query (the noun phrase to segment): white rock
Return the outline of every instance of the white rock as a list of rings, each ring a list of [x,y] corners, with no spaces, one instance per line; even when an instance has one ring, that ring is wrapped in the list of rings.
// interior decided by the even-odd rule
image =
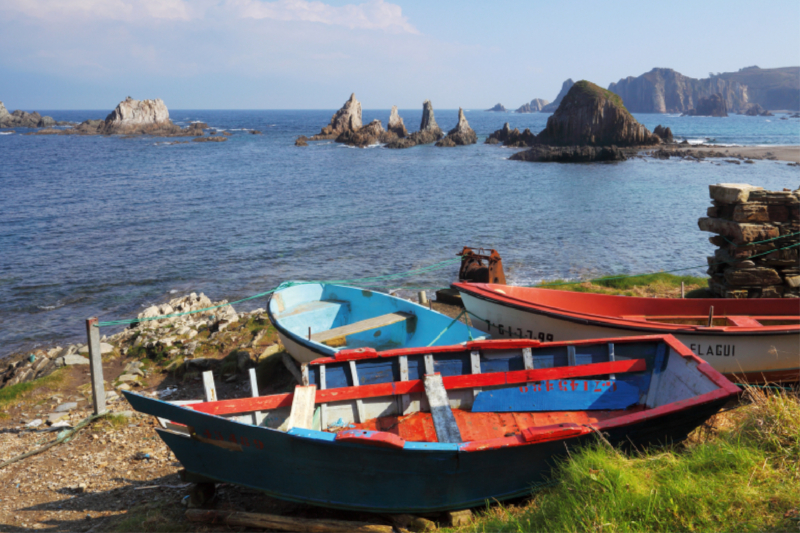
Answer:
[[[100,343],[101,355],[104,355],[112,352],[114,348],[113,346],[107,343],[102,342]],[[79,350],[79,353],[88,353],[88,346],[85,346]]]
[[[60,413],[63,412],[71,411],[72,410],[77,409],[78,405],[77,402],[66,402],[56,407],[55,411]]]
[[[73,354],[58,358],[57,360],[57,366],[61,366],[82,365],[89,365],[90,363],[89,359],[85,357],[78,355]],[[58,364],[59,360],[62,364]]]
[[[38,427],[44,423],[41,419],[36,419],[31,421],[24,426],[27,428],[34,428]]]

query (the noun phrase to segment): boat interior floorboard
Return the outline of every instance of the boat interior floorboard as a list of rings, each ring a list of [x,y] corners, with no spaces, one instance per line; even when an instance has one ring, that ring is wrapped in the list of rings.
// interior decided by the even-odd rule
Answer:
[[[590,424],[644,410],[645,406],[635,406],[625,410],[591,411],[514,412],[510,413],[492,413],[488,412],[476,413],[459,409],[452,410],[462,437],[465,442],[505,437],[520,434],[523,430],[534,427],[546,426],[564,423]],[[431,414],[427,412],[418,412],[405,416],[389,416],[372,419],[360,424],[353,424],[354,429],[377,431],[392,433],[407,441],[414,442],[438,442],[435,427]]]

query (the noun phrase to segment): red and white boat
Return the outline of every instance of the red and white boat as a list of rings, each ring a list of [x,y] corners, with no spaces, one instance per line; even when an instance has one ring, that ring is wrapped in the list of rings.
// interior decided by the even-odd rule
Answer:
[[[800,382],[800,300],[788,298],[780,299],[675,299],[630,297],[481,283],[456,283],[451,286],[459,291],[474,327],[489,333],[495,338],[527,338],[545,341],[561,341],[650,334],[672,334],[719,372],[738,382]]]

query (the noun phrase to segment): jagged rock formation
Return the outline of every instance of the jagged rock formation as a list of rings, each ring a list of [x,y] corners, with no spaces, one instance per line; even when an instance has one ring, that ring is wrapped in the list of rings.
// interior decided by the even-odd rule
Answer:
[[[295,146],[303,147],[308,145],[307,140],[309,139],[305,136],[301,135],[301,136],[297,138],[295,142]]]
[[[707,97],[700,98],[697,103],[696,107],[685,112],[682,116],[701,116],[724,117],[728,116],[725,102],[721,94],[717,93]]]
[[[550,103],[546,100],[536,98],[527,103],[522,106],[515,111],[517,113],[530,113],[539,112]]]
[[[124,133],[130,130],[134,130],[155,125],[171,125],[168,109],[161,99],[138,101],[129,96],[124,100],[105,118],[104,131],[110,133]]]
[[[491,108],[486,110],[486,112],[507,112],[506,108],[501,104],[499,103],[497,104]]]
[[[741,68],[738,72],[722,73],[714,76],[730,83],[738,83],[747,87],[748,101],[761,105],[764,109],[800,111],[800,66],[769,69],[762,69],[756,66]],[[740,110],[728,104],[728,110],[736,112]]]
[[[561,103],[563,99],[568,93],[571,88],[574,84],[574,82],[572,79],[568,79],[562,83],[562,87],[556,98],[553,102],[543,106],[540,112],[553,112],[558,108]]]
[[[409,135],[401,117],[400,117],[396,106],[392,106],[390,116],[387,127],[387,131],[395,134],[399,138],[403,138]]]
[[[660,140],[634,119],[624,106],[620,97],[590,82],[583,80],[573,85],[553,115],[548,119],[546,128],[537,136],[537,144],[545,144],[557,146],[585,145],[598,146],[636,146],[658,144]]]
[[[536,140],[536,136],[527,127],[521,134],[518,128],[511,130],[508,122],[506,122],[502,129],[496,131],[489,135],[484,144],[501,144],[510,147],[523,147],[532,146]]]
[[[608,89],[621,97],[629,111],[645,113],[684,113],[696,107],[700,99],[718,93],[724,101],[728,110],[739,111],[749,102],[748,88],[740,82],[716,76],[711,78],[696,79],[685,76],[671,69],[663,68],[656,68],[638,77],[629,77],[610,84]]]
[[[46,116],[42,116],[37,112],[30,113],[20,110],[16,110],[12,113],[8,112],[1,100],[0,102],[0,128],[42,128],[57,125],[67,125],[71,123],[67,122],[56,122],[52,117]]]
[[[423,111],[420,126],[420,130],[404,138],[393,141],[386,144],[386,148],[398,149],[405,148],[409,148],[417,145],[433,143],[439,140],[445,135],[436,122],[432,105],[428,99],[423,102]]]
[[[664,127],[659,125],[655,128],[653,133],[659,137],[664,143],[670,143],[674,142],[673,133],[669,127]]]
[[[514,154],[508,159],[518,161],[541,162],[582,163],[590,162],[623,161],[627,159],[624,153],[620,149],[615,146],[606,147],[584,146],[569,146],[563,147],[535,146],[528,150]]]
[[[312,136],[309,140],[318,140],[335,139],[341,134],[345,132],[357,132],[362,126],[362,110],[361,103],[355,97],[353,92],[348,101],[344,104],[342,108],[333,115],[330,124],[324,127],[319,134]]]
[[[446,137],[436,143],[436,146],[443,147],[452,147],[460,145],[477,144],[477,136],[473,129],[469,126],[468,122],[463,112],[462,108],[459,108],[458,121],[456,127],[449,131]]]

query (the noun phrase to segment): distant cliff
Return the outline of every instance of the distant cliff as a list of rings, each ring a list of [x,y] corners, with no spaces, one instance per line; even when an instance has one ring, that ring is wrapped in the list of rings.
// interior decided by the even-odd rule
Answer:
[[[690,78],[671,69],[656,68],[638,77],[629,77],[609,85],[609,90],[619,95],[629,111],[644,113],[684,113],[694,108],[700,99],[719,93],[722,97],[728,110],[739,112],[748,102],[747,87],[736,81],[730,81],[719,77],[700,79]]]
[[[785,110],[800,111],[800,67],[789,67],[770,69],[764,69],[754,66],[741,69],[737,72],[719,74],[717,77],[730,82],[736,82],[747,86],[749,102],[757,104],[768,110]]]
[[[744,113],[754,102],[766,109],[777,109],[800,110],[800,67],[791,67],[775,69],[761,69],[757,67],[749,67],[734,73],[724,73],[701,79],[690,78],[671,69],[663,68],[656,68],[638,77],[627,77],[609,85],[609,90],[621,96],[626,106],[631,112],[652,113],[684,113],[694,109],[701,98],[707,98],[715,94],[720,94],[729,112]]]
[[[540,111],[543,112],[555,112],[558,108],[561,102],[566,95],[574,84],[574,81],[570,78],[563,82],[562,87],[555,100],[552,102],[543,106]]]

